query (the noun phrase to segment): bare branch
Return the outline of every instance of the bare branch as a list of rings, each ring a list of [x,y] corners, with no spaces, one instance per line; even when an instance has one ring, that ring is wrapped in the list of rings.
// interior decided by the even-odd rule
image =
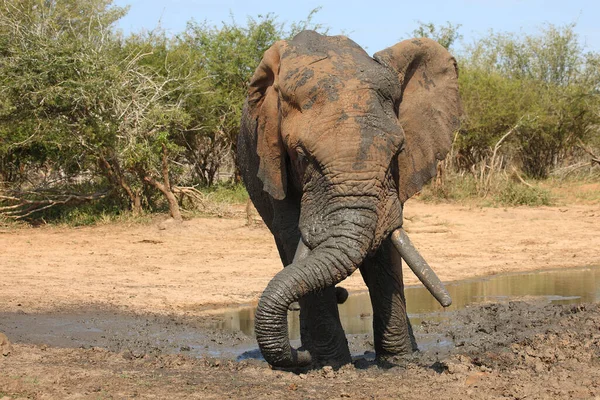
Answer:
[[[578,144],[581,149],[582,149],[592,157],[591,160],[592,164],[595,163],[599,164],[600,166],[600,157],[596,156],[589,147],[584,144],[581,139],[578,139]]]
[[[6,217],[18,220],[28,217],[35,213],[60,205],[77,204],[101,199],[107,196],[110,192],[110,190],[87,195],[83,194],[75,194],[53,193],[50,191],[27,191],[23,192],[17,191],[11,191],[9,196],[4,195],[0,195],[0,200],[14,204],[0,207],[0,213]]]

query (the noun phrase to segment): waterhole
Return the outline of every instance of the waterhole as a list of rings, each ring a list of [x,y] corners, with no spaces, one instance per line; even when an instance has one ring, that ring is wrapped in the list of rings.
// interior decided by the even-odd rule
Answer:
[[[413,325],[418,326],[423,320],[441,318],[446,313],[479,303],[534,299],[539,299],[558,304],[572,304],[592,302],[600,302],[600,267],[587,267],[574,269],[541,271],[526,273],[497,275],[487,278],[455,282],[445,285],[453,300],[452,306],[444,309],[439,304],[423,286],[406,288],[405,293],[409,317]],[[363,334],[372,332],[372,310],[368,292],[352,294],[345,303],[339,306],[340,318],[346,334]],[[249,336],[254,336],[254,319],[255,307],[245,307],[224,312],[219,328],[228,331],[240,331]],[[299,311],[288,312],[288,320],[290,339],[299,339]]]
[[[0,332],[5,333],[13,343],[43,344],[54,347],[81,348],[99,347],[118,352],[123,352],[125,357],[142,357],[155,354],[185,354],[195,357],[209,356],[230,359],[241,357],[261,358],[254,337],[254,307],[216,310],[208,316],[173,316],[129,313],[105,309],[83,308],[75,312],[29,313],[0,313]],[[498,302],[514,300],[541,299],[549,302],[562,304],[592,302],[600,302],[600,267],[583,268],[502,275],[481,279],[457,282],[445,285],[453,298],[453,305],[444,310],[423,287],[408,287],[405,291],[409,314],[421,349],[431,346],[444,346],[444,337],[420,333],[421,322],[452,317],[454,311],[475,303]],[[362,351],[370,349],[369,339],[360,339],[360,334],[370,333],[372,329],[372,312],[368,293],[352,293],[345,304],[340,306],[341,321],[350,340],[357,338],[362,341],[354,351]],[[289,312],[290,337],[295,345],[299,345],[299,327],[298,312]]]

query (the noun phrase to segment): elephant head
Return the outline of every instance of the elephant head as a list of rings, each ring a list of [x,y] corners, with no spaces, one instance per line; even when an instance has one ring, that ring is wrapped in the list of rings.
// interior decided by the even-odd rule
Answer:
[[[303,31],[291,40],[277,42],[267,51],[251,80],[243,117],[241,135],[253,135],[259,160],[257,172],[263,189],[273,201],[283,200],[292,193],[301,193],[298,227],[302,237],[299,247],[308,254],[297,258],[271,280],[260,299],[256,314],[256,334],[263,356],[272,365],[286,367],[310,363],[310,353],[292,349],[288,341],[286,313],[290,304],[304,296],[337,284],[348,276],[396,230],[402,226],[402,204],[435,175],[437,162],[445,157],[451,146],[453,132],[458,128],[461,109],[458,93],[456,61],[442,46],[429,39],[414,39],[401,42],[370,57],[360,46],[344,36],[327,37],[311,31]]]

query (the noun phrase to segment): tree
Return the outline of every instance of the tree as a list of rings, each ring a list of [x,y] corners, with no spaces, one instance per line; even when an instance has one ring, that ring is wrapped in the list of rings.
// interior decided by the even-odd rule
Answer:
[[[190,21],[185,31],[176,37],[171,49],[173,53],[190,55],[196,64],[190,64],[192,76],[197,76],[199,69],[205,82],[204,91],[210,92],[210,96],[202,96],[199,92],[187,94],[184,107],[191,119],[190,128],[184,131],[177,142],[184,147],[187,160],[193,167],[196,178],[205,185],[212,185],[219,169],[227,159],[235,157],[235,148],[240,127],[241,112],[247,92],[247,84],[267,49],[277,40],[290,38],[303,29],[312,29],[325,32],[326,28],[312,21],[319,9],[311,10],[306,19],[291,24],[290,28],[279,22],[274,14],[259,15],[256,19],[249,16],[245,26],[239,25],[232,16],[231,22],[216,26]]]
[[[31,215],[31,204],[45,203],[35,197],[47,197],[52,192],[60,198],[76,182],[83,178],[93,185],[109,184],[115,192],[124,193],[134,211],[140,212],[142,186],[146,183],[161,191],[167,199],[173,216],[178,216],[165,171],[165,155],[178,147],[169,143],[165,132],[180,119],[177,104],[164,101],[173,89],[168,85],[179,78],[159,74],[141,62],[148,54],[127,51],[112,30],[112,24],[126,13],[125,9],[112,7],[109,0],[72,0],[63,2],[47,1],[13,2],[3,1],[2,6],[0,50],[5,57],[0,70],[3,99],[0,109],[0,155],[3,178],[11,184],[10,196],[4,196],[15,203],[6,207],[17,216]],[[78,195],[69,197],[74,200],[91,197]],[[53,204],[66,204],[54,200]]]
[[[181,35],[170,37],[159,29],[123,37],[114,31],[114,23],[126,13],[127,9],[112,6],[111,0],[32,0],[16,1],[0,0],[0,152],[0,212],[14,217],[26,217],[55,206],[66,206],[109,196],[116,199],[120,207],[127,205],[136,213],[167,203],[173,218],[182,218],[175,194],[177,185],[212,185],[225,161],[230,159],[236,142],[242,105],[247,91],[246,86],[264,51],[275,41],[304,28],[320,28],[311,22],[315,9],[305,21],[293,24],[288,31],[272,14],[248,19],[247,26],[240,26],[233,21],[218,27],[191,22]]]
[[[508,131],[514,132],[509,140],[510,149],[519,160],[524,171],[531,177],[542,178],[547,176],[549,169],[571,153],[577,140],[587,141],[598,128],[599,118],[597,111],[600,106],[598,86],[598,54],[583,51],[572,24],[561,27],[547,25],[538,35],[520,35],[501,33],[492,33],[469,47],[460,59],[460,85],[466,116],[459,138],[458,153],[461,165],[468,168],[489,154],[491,143],[495,143]]]
[[[67,192],[84,173],[94,168],[94,160],[84,143],[91,137],[96,142],[104,142],[115,132],[111,120],[113,111],[111,106],[116,72],[107,56],[114,45],[111,30],[114,23],[125,14],[126,9],[112,6],[107,0],[65,1],[34,0],[20,1],[3,0],[0,4],[0,52],[2,59],[0,66],[0,177],[14,194],[27,192],[35,203],[38,191],[47,200],[49,190],[60,184],[66,185]],[[72,199],[84,198],[85,196],[68,196]]]
[[[418,21],[419,26],[411,32],[413,37],[425,37],[436,41],[447,49],[450,49],[456,41],[462,39],[462,35],[458,32],[461,26],[461,24],[454,25],[448,21],[446,25],[438,26],[431,22],[426,23],[421,21]]]

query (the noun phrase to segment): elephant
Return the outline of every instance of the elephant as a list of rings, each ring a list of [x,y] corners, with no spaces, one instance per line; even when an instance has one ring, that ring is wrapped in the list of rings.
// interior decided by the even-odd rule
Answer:
[[[284,268],[273,277],[260,297],[255,316],[256,340],[266,361],[274,367],[289,368],[330,365],[338,367],[352,360],[340,319],[337,303],[345,299],[347,292],[336,286],[358,268],[368,288],[373,308],[374,346],[378,362],[411,353],[418,348],[407,316],[401,265],[402,257],[444,306],[452,302],[441,282],[418,253],[402,229],[404,203],[435,175],[437,163],[449,152],[454,132],[458,129],[462,113],[458,89],[458,71],[455,59],[446,49],[433,40],[423,38],[406,40],[370,56],[357,44],[345,36],[326,36],[307,29],[288,40],[277,41],[265,52],[249,83],[237,146],[238,168],[251,200],[273,236]],[[301,348],[294,349],[288,339],[287,310],[295,301],[300,303]]]

